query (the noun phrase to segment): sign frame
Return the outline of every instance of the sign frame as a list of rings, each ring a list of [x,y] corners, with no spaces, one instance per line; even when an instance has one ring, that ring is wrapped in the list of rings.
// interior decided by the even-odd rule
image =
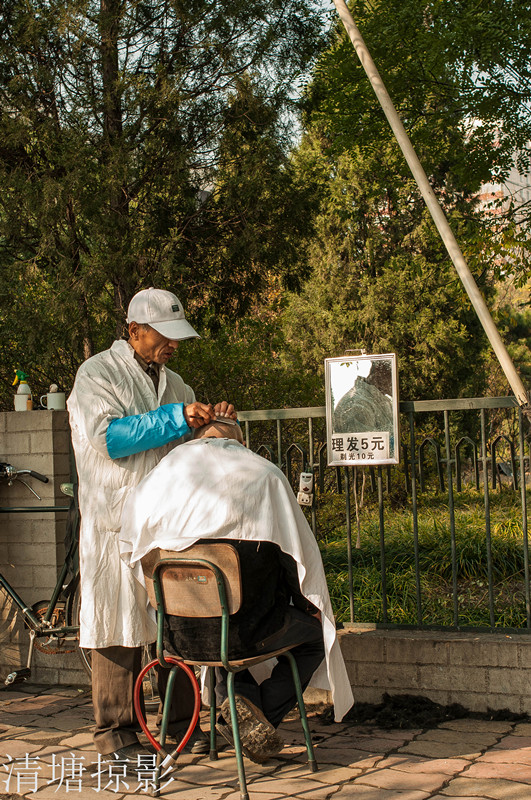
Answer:
[[[328,466],[372,466],[397,465],[400,461],[398,374],[397,358],[395,353],[350,355],[325,359],[326,425]],[[334,390],[341,393],[334,398]],[[350,389],[342,391],[350,384]],[[351,427],[355,430],[344,430]],[[388,366],[381,362],[389,362]]]

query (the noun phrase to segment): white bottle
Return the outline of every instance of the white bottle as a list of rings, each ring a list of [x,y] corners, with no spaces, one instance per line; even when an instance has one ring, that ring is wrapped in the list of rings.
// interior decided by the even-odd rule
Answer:
[[[25,377],[18,377],[19,383],[14,400],[15,410],[19,411],[24,410],[33,410],[33,402],[31,390],[29,385],[25,379]]]

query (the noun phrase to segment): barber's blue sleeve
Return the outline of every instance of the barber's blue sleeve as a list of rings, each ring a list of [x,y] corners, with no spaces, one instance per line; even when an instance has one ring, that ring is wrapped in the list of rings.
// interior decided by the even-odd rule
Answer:
[[[107,428],[106,441],[108,453],[111,459],[120,458],[162,446],[181,437],[190,431],[189,427],[184,418],[184,403],[162,405],[158,409],[142,414],[113,419]]]

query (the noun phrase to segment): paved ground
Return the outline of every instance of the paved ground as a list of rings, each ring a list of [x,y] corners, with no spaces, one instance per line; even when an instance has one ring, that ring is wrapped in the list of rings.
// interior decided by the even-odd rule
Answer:
[[[281,756],[259,767],[246,759],[246,770],[251,800],[329,800],[426,800],[450,800],[531,800],[531,723],[461,719],[423,730],[381,730],[369,724],[324,725],[313,713],[310,720],[320,770],[310,775],[305,766],[303,739],[297,719],[290,719],[281,729],[287,744]],[[3,693],[0,702],[0,797],[16,799],[22,795],[46,800],[70,795],[119,799],[150,794],[152,773],[149,764],[128,771],[124,777],[123,764],[100,761],[92,747],[90,694],[76,689],[23,686]],[[161,796],[170,800],[239,800],[234,754],[228,751],[213,763],[206,757],[181,756],[178,769],[166,775]]]

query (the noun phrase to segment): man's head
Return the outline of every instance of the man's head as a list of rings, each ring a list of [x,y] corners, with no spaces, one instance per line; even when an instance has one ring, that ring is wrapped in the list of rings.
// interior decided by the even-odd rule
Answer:
[[[132,298],[128,308],[127,320],[129,327],[130,343],[138,354],[146,361],[164,365],[169,360],[175,351],[181,339],[198,338],[198,334],[185,319],[183,307],[178,299],[172,292],[150,288],[139,292]]]
[[[209,438],[226,438],[233,439],[244,445],[242,432],[240,426],[234,422],[224,422],[220,418],[201,427],[194,430],[194,439]]]

